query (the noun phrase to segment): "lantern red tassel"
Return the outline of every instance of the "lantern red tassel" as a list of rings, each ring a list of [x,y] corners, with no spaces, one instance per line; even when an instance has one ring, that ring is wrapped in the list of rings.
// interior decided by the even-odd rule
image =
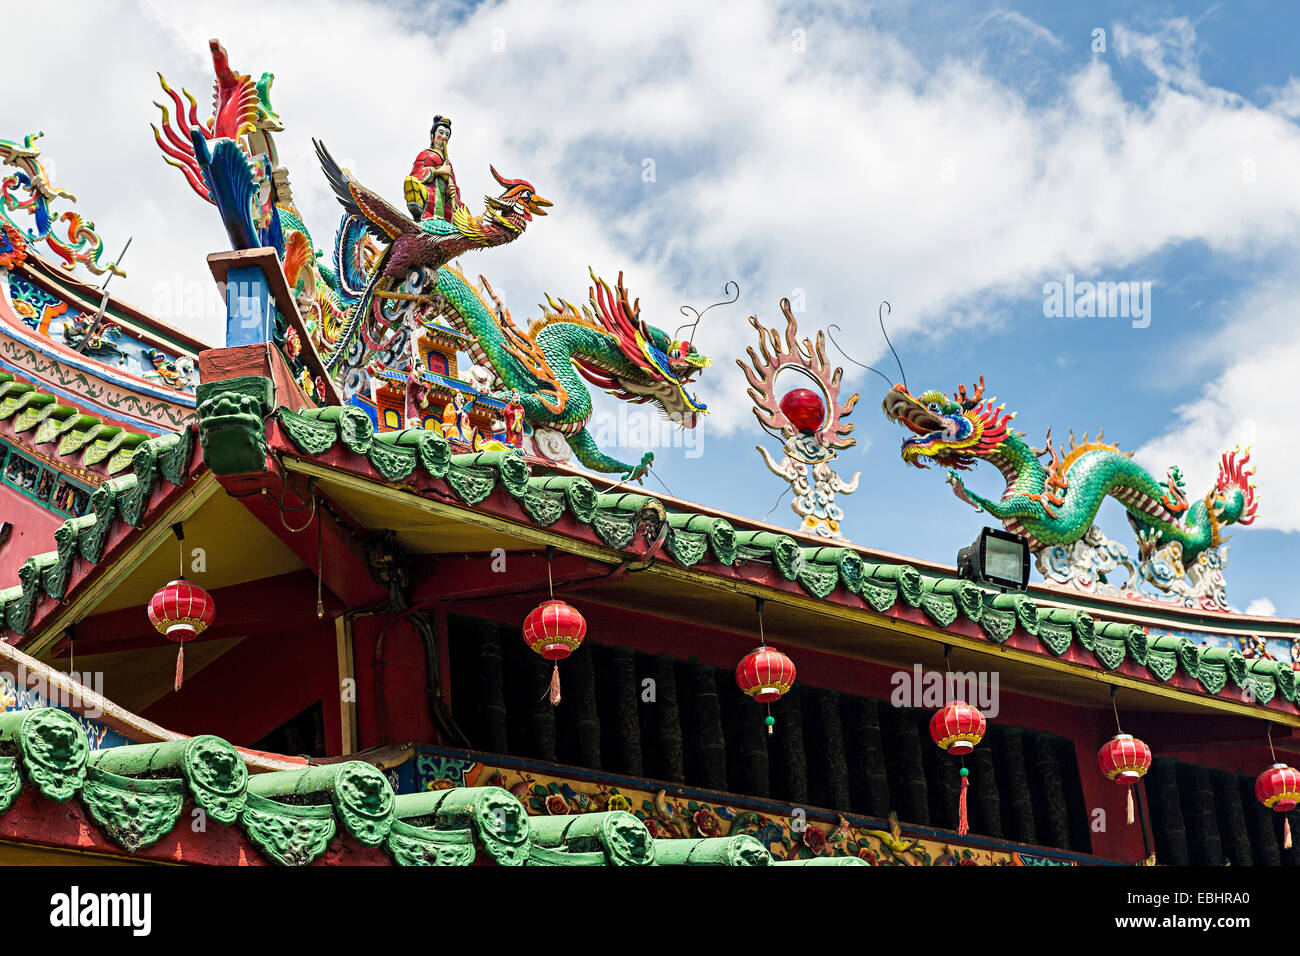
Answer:
[[[959,799],[958,822],[957,834],[964,837],[968,832],[967,796],[969,787],[969,772],[967,767],[961,767],[961,782]]]
[[[549,701],[552,706],[557,706],[561,701],[561,692],[560,679],[558,669],[558,662],[553,665],[553,671],[549,687]]]
[[[523,625],[523,636],[529,647],[544,659],[555,662],[567,658],[584,640],[587,626],[584,618],[574,607],[559,599],[551,599],[536,607],[526,618]],[[549,700],[554,707],[561,699],[558,666],[556,662],[549,687]]]
[[[174,682],[174,690],[180,691],[183,681],[184,660],[183,647],[184,643],[197,637],[210,626],[215,617],[215,605],[210,595],[204,589],[182,578],[170,582],[154,594],[147,608],[148,617],[158,631],[179,644]]]

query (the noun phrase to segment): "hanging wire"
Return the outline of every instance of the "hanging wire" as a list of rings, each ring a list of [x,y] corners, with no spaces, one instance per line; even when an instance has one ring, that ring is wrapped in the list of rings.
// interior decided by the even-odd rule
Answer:
[[[765,603],[765,599],[760,597],[756,597],[755,602],[756,610],[758,617],[760,636],[760,650],[766,649],[766,645],[763,621],[763,610]],[[771,703],[769,702],[764,705],[767,712],[764,723],[766,724],[768,734],[772,736],[775,721],[771,713]]]
[[[322,620],[324,615],[323,596],[323,548],[322,544],[323,532],[323,521],[313,507],[313,517],[317,523],[317,546],[318,580],[316,608],[318,620]],[[316,500],[314,495],[312,501]]]
[[[178,546],[178,579],[184,579],[185,575],[184,558],[184,533],[183,522],[178,522],[172,525],[172,530],[176,538]]]
[[[1111,689],[1111,700],[1117,728],[1117,734],[1123,734],[1122,728],[1120,724],[1117,707],[1116,700],[1119,689],[1117,685],[1113,685]]]

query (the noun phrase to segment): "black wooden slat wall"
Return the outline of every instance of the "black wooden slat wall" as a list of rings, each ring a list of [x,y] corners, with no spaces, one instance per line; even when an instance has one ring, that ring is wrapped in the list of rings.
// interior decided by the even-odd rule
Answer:
[[[1300,866],[1300,849],[1282,849],[1284,816],[1290,818],[1293,832],[1300,823],[1300,811],[1282,815],[1263,807],[1254,796],[1254,779],[1248,775],[1223,772],[1164,758],[1155,758],[1145,782],[1158,862],[1173,865],[1233,865]]]
[[[777,722],[771,736],[762,723],[769,710],[741,694],[729,670],[589,642],[560,666],[564,701],[554,709],[546,699],[551,667],[526,648],[518,629],[452,615],[450,620],[451,678],[456,720],[479,749],[784,801],[793,806],[820,807],[883,817],[894,811],[903,822],[953,829],[956,825],[961,763],[936,749],[928,735],[929,710],[906,708],[801,684],[769,709]],[[1084,852],[1091,851],[1090,810],[1084,803],[1075,743],[1057,736],[991,722],[984,742],[965,760],[970,771],[969,820],[972,833]],[[1300,848],[1282,849],[1282,817],[1257,804],[1252,779],[1157,757],[1145,782],[1159,863],[1213,865],[1300,865]],[[1292,825],[1300,838],[1300,813],[1292,813]]]

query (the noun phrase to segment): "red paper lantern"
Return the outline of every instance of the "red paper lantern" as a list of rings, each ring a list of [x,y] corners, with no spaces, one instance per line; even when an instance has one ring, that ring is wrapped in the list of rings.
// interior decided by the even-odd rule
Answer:
[[[795,681],[796,671],[795,666],[789,657],[775,648],[764,645],[752,651],[741,660],[736,669],[736,681],[742,691],[760,703],[770,703],[777,700],[791,689]]]
[[[1152,759],[1152,751],[1143,741],[1128,734],[1119,733],[1104,744],[1098,752],[1098,761],[1101,770],[1109,780],[1124,786],[1135,784],[1149,769]]]
[[[934,714],[930,722],[930,733],[936,744],[953,756],[962,756],[972,751],[986,733],[986,720],[979,710],[963,701],[953,701]]]
[[[182,578],[170,582],[154,594],[147,608],[148,617],[157,630],[171,640],[179,643],[174,687],[178,692],[182,687],[184,659],[183,644],[201,634],[215,619],[215,607],[212,597],[202,588]]]
[[[1263,805],[1277,812],[1288,812],[1300,804],[1300,772],[1284,763],[1275,763],[1257,777],[1255,788],[1256,797]]]
[[[547,660],[554,661],[565,659],[582,644],[586,631],[586,622],[581,613],[565,602],[557,599],[551,599],[536,607],[527,617],[523,625],[524,638],[530,648]]]
[[[536,607],[526,618],[523,625],[523,636],[530,649],[547,660],[555,662],[566,658],[580,646],[585,636],[587,626],[584,618],[575,608],[563,601],[553,598]],[[550,702],[557,706],[561,699],[558,666],[557,662],[553,670],[550,688]]]
[[[1300,772],[1284,763],[1274,763],[1257,778],[1255,786],[1255,795],[1262,804],[1276,812],[1285,813],[1295,808],[1300,802]],[[1284,833],[1283,848],[1288,849],[1292,848],[1292,836],[1288,819],[1284,823]]]
[[[789,392],[780,399],[779,407],[788,420],[802,432],[811,433],[820,428],[825,419],[825,406],[821,395],[809,389],[799,388]]]

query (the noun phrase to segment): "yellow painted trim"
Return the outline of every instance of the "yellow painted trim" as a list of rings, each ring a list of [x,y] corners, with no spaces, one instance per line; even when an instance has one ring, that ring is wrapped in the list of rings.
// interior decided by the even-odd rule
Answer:
[[[171,533],[171,525],[186,520],[221,487],[214,474],[208,471],[195,482],[193,487],[143,531],[120,558],[92,579],[71,602],[65,605],[57,616],[22,645],[24,651],[37,659],[52,647],[68,627],[85,617],[133,573]]]
[[[1300,728],[1300,716],[1215,696],[1198,694],[1161,684],[1073,663],[1049,656],[1016,649],[856,608],[738,580],[658,562],[641,573],[748,597],[761,597],[771,604],[779,604],[863,626],[891,629],[922,640],[963,649],[986,656],[1002,657],[1087,680],[1216,711]],[[287,456],[282,460],[288,469],[370,494],[376,494],[435,516],[504,532],[541,544],[553,544],[567,552],[611,564],[621,563],[628,555],[550,531],[485,514],[463,506],[437,501],[378,482]]]

